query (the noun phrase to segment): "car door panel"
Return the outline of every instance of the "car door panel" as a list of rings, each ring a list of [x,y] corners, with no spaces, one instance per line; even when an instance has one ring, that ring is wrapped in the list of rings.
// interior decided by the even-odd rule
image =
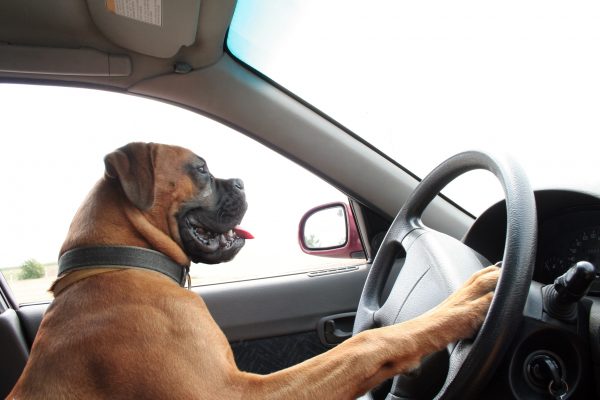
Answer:
[[[44,314],[49,304],[32,304],[22,306],[16,311],[23,333],[29,347],[30,349]]]
[[[368,270],[367,265],[362,265],[358,269],[344,272],[317,275],[311,274],[297,274],[272,278],[201,287],[197,289],[210,309],[213,316],[225,333],[231,343],[235,358],[239,368],[245,371],[264,374],[273,372],[296,364],[326,351],[331,347],[324,342],[317,331],[321,321],[356,309]]]
[[[285,335],[293,333],[316,331],[319,320],[326,316],[356,310],[367,272],[367,265],[362,265],[358,269],[344,272],[320,275],[299,274],[197,287],[193,289],[201,295],[215,319],[228,338],[230,342]]]
[[[329,347],[323,344],[315,331],[287,335],[246,341],[244,340],[231,343],[231,345],[238,368],[243,371],[261,374],[268,374],[294,365],[327,351]]]
[[[2,356],[2,361],[0,364],[0,398],[4,398],[9,392],[21,373],[26,363],[29,352],[28,345],[20,325],[19,319],[15,311],[10,308],[0,313],[0,353]]]

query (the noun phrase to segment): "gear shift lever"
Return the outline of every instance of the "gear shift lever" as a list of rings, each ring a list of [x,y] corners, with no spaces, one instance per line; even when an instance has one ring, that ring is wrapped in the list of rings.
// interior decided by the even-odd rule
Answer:
[[[594,266],[590,263],[586,261],[580,261],[571,267],[567,272],[555,279],[554,284],[543,287],[544,310],[550,315],[555,318],[568,321],[575,319],[577,310],[575,305],[582,297],[586,295],[596,276],[596,271]]]

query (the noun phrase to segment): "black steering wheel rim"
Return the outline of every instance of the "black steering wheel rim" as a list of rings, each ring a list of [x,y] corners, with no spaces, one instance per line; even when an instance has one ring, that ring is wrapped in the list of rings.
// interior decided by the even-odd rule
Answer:
[[[417,186],[396,217],[384,239],[367,278],[360,300],[353,334],[375,327],[374,314],[378,310],[381,291],[388,276],[397,251],[391,244],[392,238],[404,238],[412,232],[424,228],[421,218],[425,209],[447,184],[466,172],[478,169],[488,170],[496,176],[503,189],[506,201],[507,221],[505,246],[502,271],[489,312],[476,338],[467,354],[450,366],[446,382],[436,397],[440,399],[466,398],[475,394],[486,382],[510,344],[520,321],[529,290],[534,267],[537,235],[537,216],[533,192],[524,173],[518,164],[506,157],[499,157],[477,151],[470,151],[455,155],[438,166]],[[369,392],[364,398],[373,398]]]

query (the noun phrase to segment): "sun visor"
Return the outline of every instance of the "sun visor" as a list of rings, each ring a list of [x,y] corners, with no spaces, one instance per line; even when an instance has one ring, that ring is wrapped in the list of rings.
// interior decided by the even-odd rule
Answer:
[[[120,46],[143,54],[161,58],[169,58],[175,55],[181,47],[193,44],[196,39],[200,6],[200,0],[86,0],[92,19],[102,33],[110,40]]]

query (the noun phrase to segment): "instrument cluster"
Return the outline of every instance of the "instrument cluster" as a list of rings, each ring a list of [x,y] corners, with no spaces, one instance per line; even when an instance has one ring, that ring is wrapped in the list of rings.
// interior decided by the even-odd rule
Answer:
[[[538,237],[538,249],[536,267],[534,275],[534,280],[544,283],[552,283],[554,279],[567,271],[571,266],[580,261],[587,261],[593,264],[597,271],[600,272],[600,209],[589,209],[585,210],[571,210],[546,219],[540,222]],[[592,288],[594,292],[600,291],[600,281],[598,279]]]
[[[535,269],[533,279],[544,284],[553,283],[555,279],[566,272],[571,266],[580,261],[587,261],[593,264],[597,272],[597,277],[589,293],[600,297],[600,279],[598,275],[600,271],[600,197],[587,193],[565,190],[541,190],[535,192],[538,223],[538,238]],[[502,260],[506,236],[506,202],[501,201],[488,209],[478,218],[464,238],[465,243],[476,250],[492,263]]]

